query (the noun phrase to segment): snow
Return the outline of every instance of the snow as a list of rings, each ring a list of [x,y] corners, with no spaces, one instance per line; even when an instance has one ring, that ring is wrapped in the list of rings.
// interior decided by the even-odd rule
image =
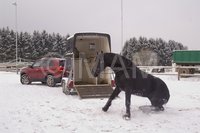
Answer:
[[[119,98],[113,101],[113,103],[108,112],[101,111],[101,109],[107,101],[107,98],[101,99],[81,99],[77,96],[67,96],[63,94],[61,86],[51,88],[39,83],[34,83],[31,85],[22,85],[19,81],[19,77],[16,73],[4,72],[0,72],[0,133],[87,133],[106,133],[110,132],[119,133],[127,133],[131,132],[138,133],[170,133],[196,133],[200,131],[200,79],[196,77],[192,78],[181,79],[181,81],[178,81],[176,76],[166,76],[162,75],[158,76],[163,79],[169,87],[171,96],[169,101],[165,106],[165,111],[161,112],[146,112],[138,108],[141,106],[150,105],[148,99],[136,96],[132,96],[131,113],[131,120],[128,121],[123,119],[122,116],[125,112],[124,97],[124,93],[120,93]]]

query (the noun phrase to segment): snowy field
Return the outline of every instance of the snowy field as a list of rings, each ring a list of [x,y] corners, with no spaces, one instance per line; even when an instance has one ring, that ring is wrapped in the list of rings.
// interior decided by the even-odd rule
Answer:
[[[171,97],[167,105],[165,105],[165,111],[157,113],[153,112],[145,112],[138,107],[151,104],[148,99],[135,96],[132,96],[131,113],[132,113],[131,120],[127,121],[122,118],[122,116],[125,112],[124,97],[124,93],[121,93],[117,99],[113,101],[113,103],[109,110],[105,114],[101,109],[108,99],[84,99],[80,100],[78,96],[67,96],[62,93],[61,86],[51,88],[39,83],[35,83],[31,85],[22,85],[19,81],[19,77],[16,73],[0,72],[0,133],[107,133],[111,132],[116,133],[196,133],[200,132],[200,78],[188,78],[177,82],[177,76],[160,76],[166,83],[170,89]]]

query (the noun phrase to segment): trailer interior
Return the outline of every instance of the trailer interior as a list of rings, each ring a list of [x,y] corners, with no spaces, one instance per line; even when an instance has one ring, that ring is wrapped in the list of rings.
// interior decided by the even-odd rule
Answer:
[[[77,36],[75,42],[75,48],[77,52],[74,53],[74,85],[98,85],[104,85],[111,84],[111,78],[110,73],[108,68],[103,72],[102,72],[100,76],[96,78],[91,74],[91,70],[94,65],[95,61],[95,58],[98,52],[102,51],[105,52],[110,52],[110,48],[109,39],[105,36],[100,36],[93,35],[89,36]]]

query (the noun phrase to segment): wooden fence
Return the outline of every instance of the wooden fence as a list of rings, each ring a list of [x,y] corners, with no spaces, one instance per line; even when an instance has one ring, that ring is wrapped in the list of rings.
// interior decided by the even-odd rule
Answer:
[[[15,72],[19,72],[21,68],[26,67],[32,63],[28,62],[19,62],[16,64],[17,63],[12,63],[8,62],[6,63],[0,63],[0,71]]]
[[[199,77],[200,79],[200,73],[196,73],[192,74],[181,73],[180,71],[175,71],[177,70],[184,69],[188,69],[192,68],[200,70],[200,66],[138,66],[140,69],[144,71],[153,75],[176,75],[178,80],[182,79],[180,78],[191,77]]]
[[[179,72],[181,71],[177,71],[175,70],[180,70],[181,67],[181,69],[186,68],[194,68],[200,70],[200,66],[138,66],[141,70],[151,74],[154,75],[172,75],[177,76],[177,79],[180,80],[181,78],[188,77],[199,77],[200,79],[200,73],[189,74],[181,73]],[[25,67],[31,64],[30,62],[19,62],[16,66],[16,63],[0,63],[0,71],[17,72],[19,72],[22,67]]]

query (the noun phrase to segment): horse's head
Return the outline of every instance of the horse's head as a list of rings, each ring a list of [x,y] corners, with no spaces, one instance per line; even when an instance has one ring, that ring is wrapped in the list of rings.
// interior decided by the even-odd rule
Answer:
[[[91,71],[92,75],[95,77],[96,77],[105,69],[104,58],[104,54],[102,53],[99,54],[98,53],[95,59],[95,63]]]

